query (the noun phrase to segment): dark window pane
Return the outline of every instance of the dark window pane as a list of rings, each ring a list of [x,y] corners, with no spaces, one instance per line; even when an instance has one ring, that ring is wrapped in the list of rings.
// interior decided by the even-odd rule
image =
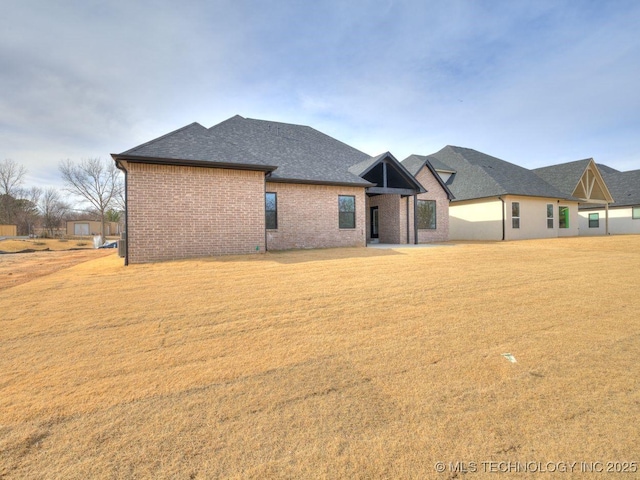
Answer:
[[[547,218],[552,219],[554,215],[553,212],[554,211],[553,204],[547,204]]]
[[[417,217],[418,229],[436,229],[436,202],[432,200],[417,200]]]
[[[338,199],[339,205],[339,228],[355,228],[355,196],[344,196],[340,195]]]
[[[269,211],[275,211],[276,209],[276,194],[274,193],[266,193],[266,210]]]
[[[355,197],[353,196],[339,196],[339,211],[342,212],[355,212]]]
[[[597,213],[590,213],[589,216],[589,228],[599,228],[599,214]]]
[[[277,223],[276,212],[266,212],[266,228],[269,229],[277,229]]]
[[[512,216],[515,217],[520,217],[519,202],[512,202]]]
[[[267,229],[277,229],[277,197],[276,193],[265,193],[265,224]]]
[[[350,212],[339,212],[339,228],[355,228],[355,217],[354,213]]]

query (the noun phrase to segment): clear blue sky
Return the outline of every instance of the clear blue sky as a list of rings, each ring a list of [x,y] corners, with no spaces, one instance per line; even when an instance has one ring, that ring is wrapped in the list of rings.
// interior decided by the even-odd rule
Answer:
[[[58,162],[67,158],[104,157],[127,149],[195,121],[209,127],[233,115],[309,125],[372,155],[389,150],[400,160],[413,153],[430,154],[449,144],[473,148],[529,168],[590,157],[621,170],[640,169],[640,1],[487,0],[411,1],[272,1],[3,0],[0,24],[0,159],[11,158],[28,167],[27,185],[59,185]]]

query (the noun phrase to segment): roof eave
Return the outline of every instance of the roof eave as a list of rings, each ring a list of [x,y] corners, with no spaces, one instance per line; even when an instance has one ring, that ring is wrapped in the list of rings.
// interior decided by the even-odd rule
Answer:
[[[359,182],[348,182],[320,180],[306,179],[289,178],[277,177],[267,177],[267,182],[280,183],[302,184],[315,185],[342,186],[349,187],[353,187],[366,188],[375,185],[372,183],[367,181]]]
[[[209,160],[199,160],[181,159],[154,157],[139,156],[123,154],[111,154],[112,158],[117,162],[123,160],[128,162],[163,165],[188,166],[193,166],[211,168],[220,168],[242,170],[247,170],[271,172],[277,169],[277,166],[266,165],[211,161]]]

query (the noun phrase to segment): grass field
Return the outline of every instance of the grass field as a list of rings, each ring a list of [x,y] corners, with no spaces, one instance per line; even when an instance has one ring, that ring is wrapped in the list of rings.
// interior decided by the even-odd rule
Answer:
[[[57,251],[63,250],[94,249],[92,238],[75,238],[70,240],[68,239],[7,239],[0,241],[0,251],[12,253],[28,250],[42,251],[46,250]]]
[[[504,467],[503,460],[549,469],[549,462],[577,462],[568,478],[600,478],[605,475],[579,472],[596,462],[640,462],[640,371],[640,236],[618,236],[469,244],[406,250],[346,249],[284,252],[242,257],[214,258],[124,267],[116,254],[103,256],[0,291],[0,478],[495,478],[487,469]],[[449,463],[465,462],[478,472],[465,475],[452,472]],[[435,472],[438,461],[445,462],[445,471]],[[512,364],[503,354],[511,353],[517,362]],[[637,472],[619,478],[639,478]]]

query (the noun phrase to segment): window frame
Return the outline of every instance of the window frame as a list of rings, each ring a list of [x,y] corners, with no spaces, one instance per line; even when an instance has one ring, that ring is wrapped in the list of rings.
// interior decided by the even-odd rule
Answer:
[[[512,229],[520,229],[520,223],[521,215],[520,206],[520,202],[511,202],[511,213],[512,225]]]
[[[265,192],[265,229],[270,230],[278,230],[278,207],[277,192]],[[267,196],[272,194],[274,197],[274,202],[275,208],[272,210],[268,209],[268,203]],[[275,213],[274,214],[274,218],[275,226],[270,228],[267,215],[271,212]]]
[[[547,204],[547,228],[549,229],[553,229],[554,227],[554,204],[550,203],[551,204]]]
[[[588,213],[588,228],[599,228],[599,214],[598,212],[594,212],[592,213]],[[593,219],[592,216],[596,216]]]
[[[420,230],[437,230],[437,204],[436,200],[422,199],[417,199],[417,216],[418,222],[417,228]],[[425,205],[431,205],[429,212],[431,215],[430,221],[426,227],[422,222],[422,218],[420,216],[421,207],[420,209],[420,204]]]
[[[338,226],[340,230],[352,230],[356,228],[356,195],[338,195]],[[342,199],[347,198],[352,199],[353,210],[343,210],[343,204]],[[344,223],[345,214],[350,214],[347,218],[351,218],[352,220],[348,225]]]
[[[570,211],[569,206],[558,205],[559,219],[559,228],[564,229],[569,229],[570,227]],[[567,211],[566,215],[563,215],[562,211],[563,209]],[[562,223],[564,219],[565,225],[564,223],[564,227]]]

